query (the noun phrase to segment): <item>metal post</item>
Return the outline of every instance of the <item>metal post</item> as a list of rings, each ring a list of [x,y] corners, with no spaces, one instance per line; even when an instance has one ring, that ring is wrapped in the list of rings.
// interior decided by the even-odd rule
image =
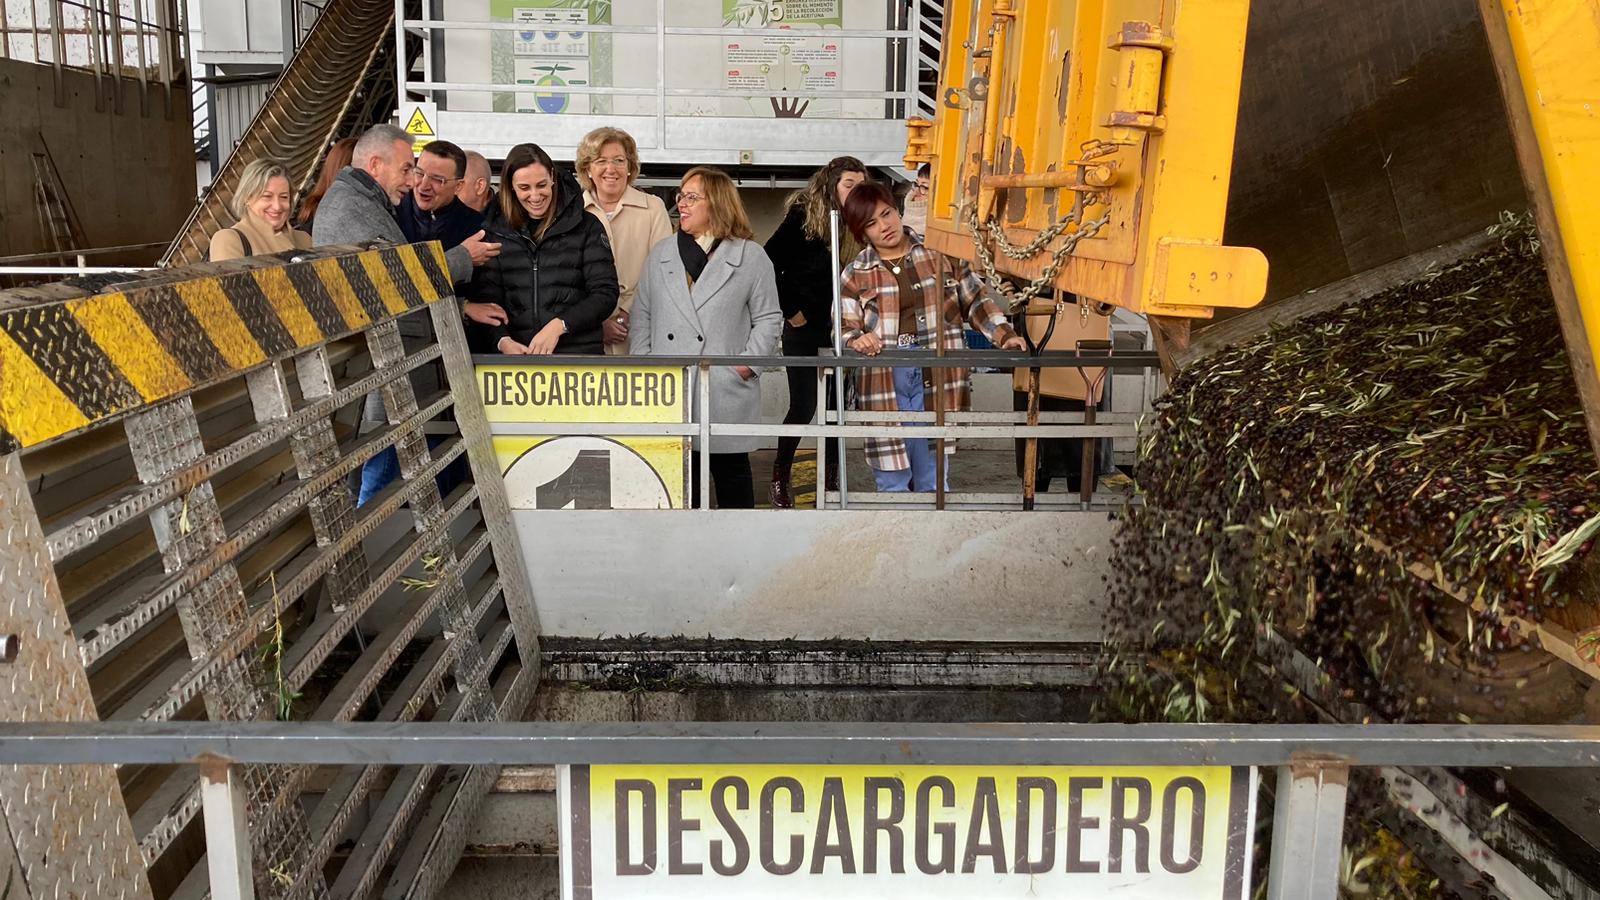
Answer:
[[[206,842],[206,855],[211,895],[216,900],[254,900],[251,844],[248,836],[245,809],[245,795],[238,769],[225,760],[212,757],[200,761],[201,788]]]
[[[176,19],[168,14],[174,11],[168,0],[154,0],[159,45],[158,64],[160,71],[160,78],[166,88],[171,91],[174,80],[174,52],[177,42],[172,39],[172,31],[175,26]]]
[[[397,106],[406,104],[407,99],[407,55],[405,51],[405,0],[395,0],[393,25],[395,37],[396,99]],[[428,99],[432,99],[431,91]]]
[[[419,5],[423,23],[420,36],[423,45],[421,57],[424,69],[424,79],[430,83],[435,81],[434,38],[435,30],[431,25],[434,18],[433,13],[433,3],[428,0],[424,0]],[[430,91],[429,98],[438,104],[441,98],[435,93]],[[448,96],[446,93],[445,102],[441,107],[447,105]]]
[[[842,293],[841,274],[843,266],[840,245],[840,212],[834,209],[830,214],[830,252],[832,279],[832,327],[835,358],[842,358],[843,349],[842,330]],[[838,441],[839,451],[839,509],[848,508],[848,489],[845,440],[842,434]],[[837,422],[844,425],[846,414],[845,368],[834,368]]]
[[[1268,879],[1267,900],[1336,900],[1342,852],[1342,834],[1349,767],[1344,761],[1319,759],[1299,762],[1278,769],[1272,845]]]
[[[297,43],[296,6],[300,0],[280,0],[280,38],[282,58],[282,66],[285,70],[289,64]]]
[[[1024,458],[1022,510],[1031,512],[1035,507],[1038,461],[1038,439],[1031,434],[1025,439]],[[1041,371],[1038,367],[1032,367],[1028,370],[1027,425],[1030,429],[1039,426]],[[1027,327],[1026,319],[1024,315],[1023,328]]]
[[[1097,438],[1084,438],[1080,471],[1080,501],[1086,506],[1092,502],[1097,483],[1098,469],[1098,447]],[[1098,402],[1092,386],[1085,401],[1084,424],[1090,426],[1097,424],[1097,412]]]
[[[710,401],[711,397],[709,364],[700,362],[697,372],[697,392],[698,398],[695,412],[700,430],[698,438],[699,449],[697,463],[699,488],[696,506],[699,509],[710,509],[710,456],[711,428]]]
[[[139,72],[141,112],[147,111],[148,105],[148,95],[149,77],[146,55],[146,24],[142,0],[134,0],[134,27],[136,35],[136,55]]]
[[[63,85],[62,80],[65,52],[65,40],[64,29],[62,20],[63,12],[61,5],[58,1],[52,5],[50,20],[52,51],[53,58],[52,63],[55,75],[56,101],[59,106],[63,101]]]
[[[664,150],[667,146],[666,129],[666,33],[666,0],[656,0],[656,28],[655,32],[657,61],[656,116],[656,147]]]
[[[38,8],[38,0],[30,0],[30,10],[34,51],[33,61],[38,64],[43,63],[40,39],[41,30],[39,25]]]
[[[821,511],[825,506],[825,491],[827,471],[826,448],[831,438],[824,436],[818,440],[815,482],[815,508]],[[820,425],[827,425],[826,408],[826,390],[825,369],[820,367],[815,370],[816,386],[816,403],[815,420]]]
[[[109,22],[109,40],[112,47],[113,85],[114,89],[113,108],[120,113],[123,108],[123,62],[124,50],[122,38],[120,0],[113,0],[109,4],[108,12]]]

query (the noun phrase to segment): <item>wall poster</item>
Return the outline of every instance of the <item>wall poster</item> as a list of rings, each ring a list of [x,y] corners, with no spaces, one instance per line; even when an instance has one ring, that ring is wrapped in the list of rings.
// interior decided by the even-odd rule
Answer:
[[[748,100],[750,115],[786,118],[839,116],[839,101],[825,98],[842,87],[841,40],[825,32],[843,28],[842,0],[723,0],[723,26],[760,29],[767,33],[727,37],[724,43],[724,86],[728,89],[771,92]]]

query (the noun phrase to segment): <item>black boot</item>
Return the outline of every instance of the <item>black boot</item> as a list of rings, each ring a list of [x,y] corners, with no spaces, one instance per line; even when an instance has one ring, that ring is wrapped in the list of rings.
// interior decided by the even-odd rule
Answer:
[[[775,462],[771,482],[769,486],[769,502],[774,509],[794,509],[794,502],[791,486],[791,466]]]

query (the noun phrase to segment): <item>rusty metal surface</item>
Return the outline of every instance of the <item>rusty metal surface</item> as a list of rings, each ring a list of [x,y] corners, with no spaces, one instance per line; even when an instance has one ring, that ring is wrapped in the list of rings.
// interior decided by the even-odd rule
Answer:
[[[0,810],[22,871],[25,891],[39,897],[151,898],[145,865],[112,767],[0,766]],[[21,464],[15,453],[0,459],[0,537],[6,548],[0,555],[0,634],[18,636],[17,656],[13,661],[0,665],[0,720],[29,722],[98,719],[86,673],[78,657],[55,573],[50,565]]]

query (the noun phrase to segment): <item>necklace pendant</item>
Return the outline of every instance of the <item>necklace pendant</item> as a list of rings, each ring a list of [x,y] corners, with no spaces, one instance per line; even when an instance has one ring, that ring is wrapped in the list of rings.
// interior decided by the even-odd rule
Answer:
[[[891,267],[892,274],[897,275],[901,273],[901,267],[898,265],[896,265]]]

